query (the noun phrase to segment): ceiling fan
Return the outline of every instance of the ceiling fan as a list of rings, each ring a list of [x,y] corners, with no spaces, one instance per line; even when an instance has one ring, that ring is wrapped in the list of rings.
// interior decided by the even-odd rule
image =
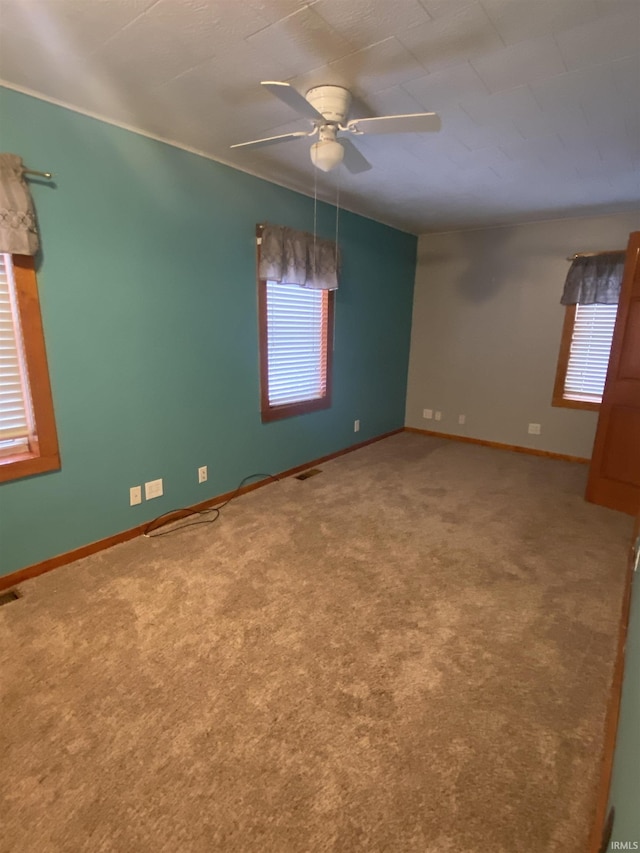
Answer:
[[[311,131],[298,131],[232,145],[231,148],[256,148],[303,137],[319,137],[311,147],[310,154],[312,162],[318,169],[327,172],[343,163],[348,170],[355,174],[372,169],[371,165],[348,137],[352,135],[405,133],[410,132],[430,132],[440,130],[441,124],[439,116],[432,112],[348,119],[352,96],[348,90],[340,86],[328,85],[311,88],[304,96],[286,82],[263,81],[261,85],[301,115],[313,122]]]

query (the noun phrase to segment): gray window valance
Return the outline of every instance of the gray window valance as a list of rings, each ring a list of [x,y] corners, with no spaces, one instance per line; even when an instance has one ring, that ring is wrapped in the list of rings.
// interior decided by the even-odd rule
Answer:
[[[307,288],[333,290],[338,289],[338,257],[337,246],[334,241],[319,239],[312,234],[280,226],[265,225],[262,231],[262,240],[260,252],[259,278],[282,283],[294,283]]]
[[[561,301],[562,305],[587,304],[618,304],[624,268],[625,251],[599,253],[591,256],[578,257],[573,260],[567,276]]]
[[[0,252],[27,255],[35,255],[39,247],[39,239],[34,208],[29,188],[24,178],[24,168],[22,160],[18,155],[7,153],[0,153]]]

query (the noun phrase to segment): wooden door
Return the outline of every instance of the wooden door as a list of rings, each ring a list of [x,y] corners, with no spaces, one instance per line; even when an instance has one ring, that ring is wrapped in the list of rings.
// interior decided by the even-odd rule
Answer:
[[[640,232],[633,232],[630,237],[626,255],[622,287],[607,376],[598,423],[586,494],[587,500],[634,515],[640,510]]]

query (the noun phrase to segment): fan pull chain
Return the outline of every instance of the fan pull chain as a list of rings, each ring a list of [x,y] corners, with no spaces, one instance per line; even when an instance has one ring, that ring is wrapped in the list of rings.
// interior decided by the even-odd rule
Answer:
[[[338,246],[339,224],[340,200],[341,167],[337,169],[336,190],[336,219],[335,242],[335,256],[336,274],[337,276],[338,264]]]
[[[317,223],[317,169],[314,167],[314,213],[313,236],[313,277],[315,280],[316,274],[316,245]]]

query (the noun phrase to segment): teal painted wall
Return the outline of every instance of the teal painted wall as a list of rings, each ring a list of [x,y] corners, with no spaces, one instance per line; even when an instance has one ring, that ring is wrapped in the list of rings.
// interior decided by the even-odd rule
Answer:
[[[637,560],[633,583],[630,614],[625,657],[625,672],[610,797],[610,804],[614,805],[616,814],[609,850],[640,850],[640,584],[637,577],[640,566],[640,537],[637,541]]]
[[[313,200],[201,157],[6,89],[0,89],[0,150],[19,154],[30,167],[54,172],[55,186],[31,182],[42,236],[43,253],[38,278],[63,470],[0,485],[0,574],[6,574],[145,522],[171,509],[190,505],[234,488],[242,478],[255,472],[278,472],[403,426],[416,248],[415,237],[343,211],[339,220],[344,273],[336,304],[333,405],[330,410],[263,425],[260,420],[254,227],[263,220],[312,231]],[[132,509],[128,504],[129,487],[162,477],[166,495]],[[317,230],[326,237],[335,233],[335,209],[320,203]],[[209,482],[198,486],[196,472],[198,465],[209,465]],[[353,434],[353,419],[361,420],[361,432]]]

